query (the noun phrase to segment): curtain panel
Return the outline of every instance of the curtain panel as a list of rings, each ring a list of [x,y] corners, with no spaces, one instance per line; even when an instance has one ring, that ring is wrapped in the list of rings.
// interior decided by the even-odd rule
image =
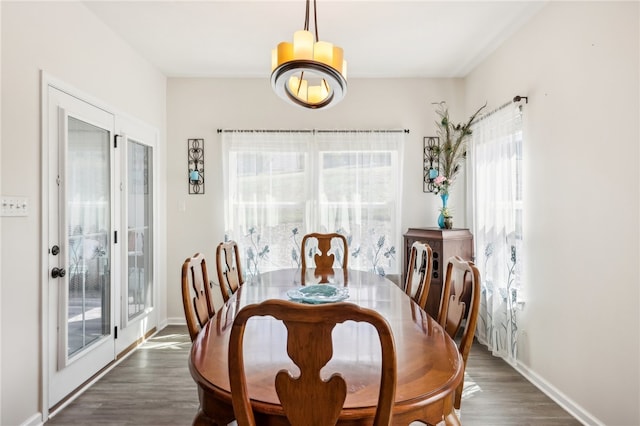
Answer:
[[[366,131],[224,131],[222,135],[226,238],[236,240],[242,249],[243,264],[247,275],[255,275],[262,271],[301,266],[300,243],[303,235],[312,232],[339,232],[347,237],[349,248],[349,268],[373,271],[382,274],[398,274],[401,233],[400,212],[404,132]]]
[[[482,280],[480,310],[476,334],[478,340],[486,344],[493,353],[514,364],[517,358],[518,316],[519,291],[522,287],[523,268],[522,199],[522,146],[523,142],[521,105],[510,103],[487,116],[474,125],[470,148],[470,204],[472,208],[472,228],[475,242],[476,264],[480,271]]]

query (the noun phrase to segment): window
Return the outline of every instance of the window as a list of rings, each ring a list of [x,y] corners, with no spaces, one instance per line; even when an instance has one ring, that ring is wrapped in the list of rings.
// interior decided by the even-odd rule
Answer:
[[[127,245],[127,297],[126,302],[127,308],[127,320],[131,320],[135,317],[141,315],[152,306],[153,256],[153,193],[152,189],[153,181],[152,147],[128,138],[127,149],[127,232],[128,236]]]
[[[258,131],[223,132],[223,149],[226,200],[225,221],[228,238],[236,240],[241,248],[245,273],[256,274],[261,271],[300,266],[300,243],[303,235],[310,232],[339,232],[347,237],[349,244],[349,264],[351,268],[375,271],[380,274],[398,273],[399,261],[396,254],[400,239],[401,161],[404,132],[284,131],[280,132]]]

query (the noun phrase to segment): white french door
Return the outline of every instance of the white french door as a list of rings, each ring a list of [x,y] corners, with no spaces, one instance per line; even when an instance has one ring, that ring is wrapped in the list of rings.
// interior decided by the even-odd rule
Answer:
[[[49,407],[53,406],[114,359],[114,296],[113,286],[115,219],[114,210],[114,149],[115,119],[114,115],[49,86],[48,91],[48,184],[49,191],[48,218],[48,335]]]
[[[153,181],[155,133],[152,129],[74,96],[48,83],[42,90],[47,92],[43,99],[43,153],[44,163],[43,184],[47,191],[43,198],[43,243],[47,254],[45,264],[47,277],[43,294],[43,311],[45,340],[43,386],[45,408],[54,409],[69,395],[89,381],[121,353],[157,325],[156,310],[154,306],[154,220],[155,202]]]
[[[157,324],[153,284],[156,273],[154,268],[155,224],[155,213],[158,209],[155,204],[154,185],[155,131],[132,121],[117,117],[118,137],[118,145],[121,149],[120,162],[121,166],[120,177],[120,189],[123,202],[120,212],[120,221],[123,225],[121,255],[122,270],[118,298],[118,335],[116,341],[116,354],[123,351]]]

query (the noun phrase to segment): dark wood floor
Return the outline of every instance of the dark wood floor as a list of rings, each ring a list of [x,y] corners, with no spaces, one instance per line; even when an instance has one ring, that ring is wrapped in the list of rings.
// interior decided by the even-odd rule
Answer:
[[[190,425],[198,407],[197,390],[188,370],[187,361],[190,343],[186,327],[169,326],[145,343],[136,351],[45,424],[52,425]],[[465,387],[460,418],[464,426],[537,425],[551,426],[556,425],[568,426],[581,424],[523,378],[501,359],[493,357],[484,346],[474,343],[468,363]]]
[[[460,418],[463,426],[517,426],[577,426],[582,424],[518,373],[508,364],[500,358],[495,357],[481,344],[474,342],[469,357],[465,377],[465,384],[462,398]]]

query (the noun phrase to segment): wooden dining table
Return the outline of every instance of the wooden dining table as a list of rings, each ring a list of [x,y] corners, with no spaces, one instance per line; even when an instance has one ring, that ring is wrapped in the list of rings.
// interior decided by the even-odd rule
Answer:
[[[393,418],[393,425],[406,425],[417,420],[432,425],[444,420],[446,425],[460,425],[453,407],[455,389],[463,378],[464,370],[463,361],[454,342],[436,321],[427,314],[395,284],[384,277],[368,272],[351,270],[317,278],[312,270],[307,270],[304,280],[301,270],[293,268],[262,273],[242,285],[203,328],[193,343],[189,360],[189,370],[198,387],[200,406],[193,425],[225,425],[234,420],[228,372],[228,346],[230,333],[235,316],[244,306],[270,299],[289,299],[287,292],[300,287],[304,281],[308,285],[321,281],[338,286],[347,286],[349,296],[345,301],[378,311],[390,324],[395,342],[397,361],[397,380]],[[327,378],[336,371],[342,374],[348,386],[348,392],[338,425],[358,425],[371,424],[376,410],[380,376],[381,350],[375,329],[368,324],[348,321],[337,326],[333,332],[334,353],[332,360],[322,369]],[[286,352],[287,331],[282,323],[270,317],[252,318],[247,324],[244,339],[244,359],[247,385],[257,425],[288,425],[274,386],[275,374],[282,368],[298,371]]]

